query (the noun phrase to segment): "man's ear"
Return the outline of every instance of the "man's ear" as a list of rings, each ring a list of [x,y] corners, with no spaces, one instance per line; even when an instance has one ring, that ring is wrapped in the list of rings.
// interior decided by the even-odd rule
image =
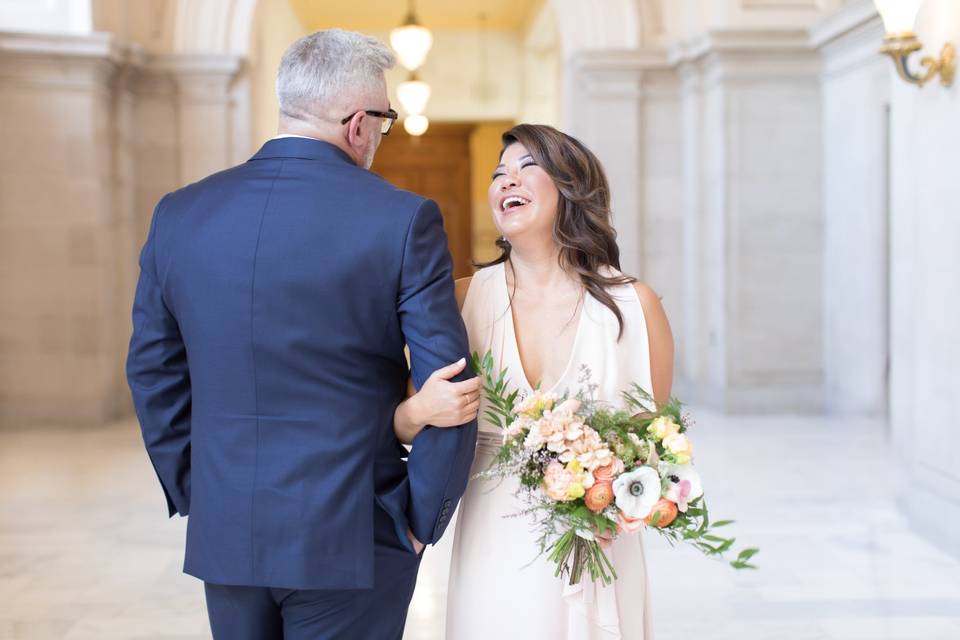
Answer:
[[[363,146],[365,142],[362,128],[364,120],[367,116],[363,111],[361,111],[354,115],[348,123],[347,138],[349,145],[358,147]]]

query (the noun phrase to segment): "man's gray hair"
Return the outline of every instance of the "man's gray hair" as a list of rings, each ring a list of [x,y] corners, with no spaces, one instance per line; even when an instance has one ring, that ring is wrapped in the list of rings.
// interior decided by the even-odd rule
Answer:
[[[395,66],[395,57],[385,45],[374,37],[355,32],[338,29],[329,29],[308,35],[294,42],[284,54],[278,71],[277,90],[280,112],[287,117],[298,119],[328,119],[347,117],[348,113],[332,113],[336,108],[350,108],[350,103],[382,90],[384,71]],[[376,108],[363,105],[356,108]]]

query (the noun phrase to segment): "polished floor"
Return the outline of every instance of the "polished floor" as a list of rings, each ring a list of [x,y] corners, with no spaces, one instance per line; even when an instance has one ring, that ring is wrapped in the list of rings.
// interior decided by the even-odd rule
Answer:
[[[713,516],[738,519],[732,530],[744,544],[760,546],[759,571],[740,573],[685,549],[673,549],[649,533],[647,539],[657,640],[960,640],[960,560],[947,555],[912,531],[894,503],[892,463],[884,425],[878,422],[789,417],[732,418],[695,411],[698,423],[692,433]],[[107,640],[133,638],[156,640],[208,638],[201,584],[179,572],[185,521],[166,519],[164,502],[131,420],[92,429],[7,430],[0,432],[0,640]],[[442,640],[445,577],[449,539],[427,552],[406,635],[407,640]],[[495,594],[490,603],[477,603],[495,610]]]

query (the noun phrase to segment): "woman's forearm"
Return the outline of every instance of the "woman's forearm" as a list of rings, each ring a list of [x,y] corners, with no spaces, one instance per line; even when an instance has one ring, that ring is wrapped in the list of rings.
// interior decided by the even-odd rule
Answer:
[[[395,411],[394,418],[394,429],[399,440],[404,444],[411,444],[416,436],[426,425],[419,421],[417,401],[416,396],[411,396],[399,404]]]

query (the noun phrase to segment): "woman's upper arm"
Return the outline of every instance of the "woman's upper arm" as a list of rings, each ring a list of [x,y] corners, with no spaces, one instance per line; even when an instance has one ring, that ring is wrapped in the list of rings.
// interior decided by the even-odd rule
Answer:
[[[672,332],[665,312],[659,297],[653,289],[642,283],[635,283],[635,288],[640,300],[646,322],[649,346],[651,373],[654,397],[658,404],[664,403],[669,399],[672,387],[674,362],[674,344]]]
[[[455,292],[458,306],[462,312],[464,303],[472,278],[473,277],[466,277],[455,280]]]

